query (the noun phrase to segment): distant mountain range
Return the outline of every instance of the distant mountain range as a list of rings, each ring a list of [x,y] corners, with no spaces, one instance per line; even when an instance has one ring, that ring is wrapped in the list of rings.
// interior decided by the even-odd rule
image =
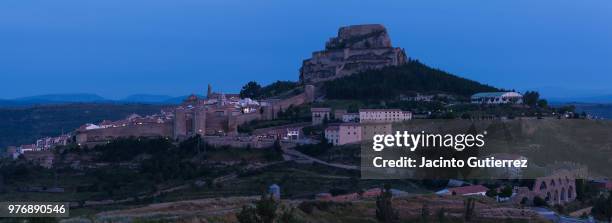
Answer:
[[[25,97],[14,99],[14,101],[27,102],[55,102],[53,101],[62,102],[92,102],[108,100],[96,94],[48,94],[46,95],[41,95],[35,96]]]
[[[65,104],[74,103],[129,103],[152,104],[180,104],[187,96],[174,97],[165,95],[141,94],[134,94],[118,100],[108,99],[95,94],[79,93],[73,94],[50,94],[33,96],[10,99],[0,99],[0,107],[19,107],[37,105]]]
[[[549,98],[548,100],[552,102],[556,102],[567,103],[571,102],[586,103],[608,104],[612,103],[612,95],[602,95],[598,96],[593,96],[573,97],[553,98]]]
[[[25,107],[35,105],[69,104],[72,103],[116,103],[124,104],[128,103],[149,104],[161,105],[162,104],[179,104],[186,99],[189,95],[174,97],[166,95],[146,94],[133,94],[121,99],[116,99],[116,100],[105,98],[96,94],[82,93],[73,93],[71,94],[50,94],[40,95],[10,99],[0,99],[0,107]],[[566,97],[560,96],[554,97],[548,97],[544,96],[551,104],[585,103],[592,104],[612,104],[612,95],[588,96]],[[198,95],[199,97],[203,97],[202,95]]]
[[[530,90],[533,91],[538,91],[542,97],[546,99],[552,103],[589,103],[612,104],[612,92],[608,89],[587,89],[573,88],[550,86],[544,86],[527,89],[521,89],[524,91]]]

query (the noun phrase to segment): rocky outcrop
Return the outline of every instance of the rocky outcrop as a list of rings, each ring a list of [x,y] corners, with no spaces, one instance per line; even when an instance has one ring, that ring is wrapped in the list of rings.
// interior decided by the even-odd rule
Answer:
[[[404,64],[407,60],[404,50],[400,48],[394,48],[385,27],[378,24],[370,25],[358,25],[343,27],[339,29],[337,37],[332,38],[327,42],[323,51],[314,52],[311,58],[303,61],[303,64],[300,70],[300,81],[303,83],[315,83],[334,79],[371,69],[379,69],[388,66],[395,66]]]

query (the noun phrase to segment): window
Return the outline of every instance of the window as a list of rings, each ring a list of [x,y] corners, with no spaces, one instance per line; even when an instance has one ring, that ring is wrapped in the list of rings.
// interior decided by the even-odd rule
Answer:
[[[546,190],[547,187],[545,182],[541,182],[540,187],[539,186],[540,191],[545,190]]]

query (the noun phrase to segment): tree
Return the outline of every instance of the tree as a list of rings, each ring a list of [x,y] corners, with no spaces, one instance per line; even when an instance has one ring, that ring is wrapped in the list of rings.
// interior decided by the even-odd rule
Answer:
[[[240,97],[243,98],[247,98],[258,99],[260,96],[262,87],[258,83],[254,81],[251,81],[249,82],[243,86],[240,92]]]
[[[513,193],[513,190],[511,186],[508,185],[506,186],[502,189],[498,195],[501,197],[511,197]]]
[[[444,207],[440,208],[437,212],[437,216],[438,220],[439,223],[444,223],[446,219],[446,209]]]
[[[429,208],[427,203],[424,203],[421,210],[421,222],[426,223],[427,223],[429,218],[430,212]]]
[[[296,217],[294,208],[284,208],[281,215],[279,217],[279,222],[286,223],[299,222],[297,218]]]
[[[465,221],[467,222],[471,221],[474,216],[475,203],[475,199],[470,197],[466,200],[464,200],[465,209],[464,216]]]
[[[538,92],[534,91],[528,91],[523,95],[523,99],[524,103],[532,107],[536,105],[538,101],[540,96]]]
[[[260,221],[257,215],[256,209],[252,206],[250,205],[247,205],[243,206],[241,211],[237,214],[237,218],[240,223],[259,223]]]
[[[576,192],[576,199],[583,202],[587,202],[593,198],[597,198],[597,195],[599,191],[600,190],[593,185],[588,183],[586,179],[577,179],[575,180]]]
[[[548,204],[544,199],[539,196],[535,196],[533,199],[533,202],[534,206],[538,207],[547,206],[548,206]]]
[[[278,204],[272,195],[263,195],[261,199],[256,203],[256,207],[257,213],[260,218],[262,223],[273,223],[277,215]]]
[[[486,196],[494,198],[494,197],[498,195],[497,189],[489,189],[488,191],[487,189]]]
[[[539,99],[537,102],[538,107],[542,108],[546,108],[548,107],[548,103],[547,100],[543,99]]]
[[[386,184],[382,190],[382,193],[377,197],[376,202],[376,218],[380,221],[385,223],[389,223],[397,221],[399,218],[398,212],[393,209],[392,204],[392,194],[390,190],[390,185]]]
[[[240,223],[274,223],[277,216],[277,211],[279,204],[271,195],[262,195],[261,199],[255,203],[253,208],[253,205],[243,206],[242,210],[236,216]]]
[[[276,152],[278,154],[283,154],[282,146],[280,140],[281,139],[277,139],[274,141],[273,148],[274,152]]]
[[[610,196],[610,195],[606,197],[602,195],[595,201],[595,203],[591,211],[592,214],[596,219],[605,221],[612,222],[612,196]]]
[[[528,204],[529,200],[529,198],[527,197],[523,197],[520,202],[520,204],[524,206]]]

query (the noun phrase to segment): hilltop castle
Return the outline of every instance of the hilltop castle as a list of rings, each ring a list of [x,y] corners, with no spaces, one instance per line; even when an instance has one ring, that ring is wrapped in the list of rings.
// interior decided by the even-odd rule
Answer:
[[[379,69],[388,66],[397,66],[407,63],[407,57],[403,49],[392,46],[391,41],[386,29],[383,25],[374,24],[368,25],[356,25],[339,28],[338,36],[330,39],[325,46],[325,50],[312,53],[312,58],[304,60],[300,72],[300,81],[303,83],[316,83],[334,79],[371,69]]]

